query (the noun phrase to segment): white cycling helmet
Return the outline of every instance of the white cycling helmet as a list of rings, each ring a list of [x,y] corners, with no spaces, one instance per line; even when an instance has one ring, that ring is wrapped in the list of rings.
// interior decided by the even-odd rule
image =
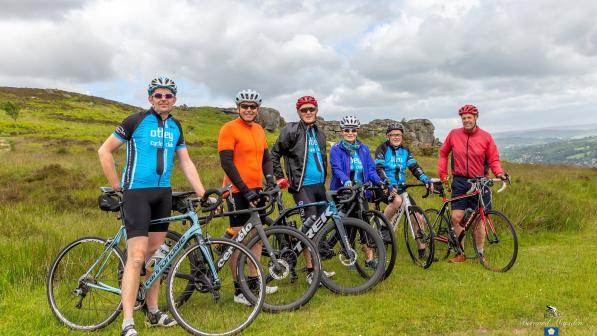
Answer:
[[[253,102],[260,106],[262,102],[262,98],[259,92],[256,91],[251,89],[247,89],[238,92],[235,99],[237,105],[238,105],[243,102]]]
[[[340,122],[341,128],[359,128],[360,126],[360,122],[358,118],[353,116],[344,116]]]
[[[161,77],[155,78],[151,81],[148,87],[148,95],[152,95],[155,90],[159,88],[164,88],[169,89],[175,96],[177,93],[177,87],[174,81],[168,77],[162,76]]]

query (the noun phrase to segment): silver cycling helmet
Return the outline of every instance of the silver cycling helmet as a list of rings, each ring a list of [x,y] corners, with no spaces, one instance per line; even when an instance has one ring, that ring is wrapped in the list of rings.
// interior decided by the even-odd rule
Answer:
[[[235,99],[237,105],[238,105],[243,102],[253,102],[260,106],[262,102],[262,98],[259,92],[256,91],[251,89],[247,89],[238,92]]]
[[[152,95],[155,90],[159,88],[164,88],[169,89],[175,96],[177,93],[177,87],[175,82],[171,79],[167,77],[163,76],[160,76],[162,77],[155,78],[151,81],[148,87],[148,95]]]
[[[340,122],[341,128],[359,128],[361,124],[358,118],[353,116],[344,116]]]

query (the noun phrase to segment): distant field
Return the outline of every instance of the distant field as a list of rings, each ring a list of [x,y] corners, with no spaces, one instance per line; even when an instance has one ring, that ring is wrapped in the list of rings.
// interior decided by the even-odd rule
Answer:
[[[323,287],[308,305],[299,311],[277,315],[261,314],[245,334],[326,335],[543,335],[543,324],[560,327],[560,335],[595,335],[597,331],[595,280],[597,205],[597,168],[580,168],[565,166],[543,166],[505,163],[506,170],[513,176],[513,185],[504,194],[495,194],[493,206],[508,215],[519,231],[521,248],[517,262],[510,272],[503,274],[490,273],[474,262],[455,266],[440,261],[424,272],[409,262],[404,245],[400,246],[398,264],[394,275],[367,294],[354,297],[335,296]],[[64,244],[82,235],[110,236],[119,226],[113,215],[101,212],[97,207],[98,187],[106,184],[97,159],[97,148],[118,122],[135,108],[112,102],[54,93],[43,96],[37,91],[17,95],[0,89],[0,98],[21,101],[24,107],[16,123],[6,117],[0,120],[0,138],[11,144],[11,151],[0,152],[0,218],[4,219],[0,231],[0,317],[0,335],[78,335],[60,325],[49,310],[44,289],[47,270],[56,253]],[[174,112],[182,120],[191,155],[207,187],[220,186],[222,177],[215,147],[219,125],[231,118],[208,108],[193,108]],[[559,320],[549,320],[543,317],[545,305],[555,305],[563,314]],[[180,170],[176,168],[173,178],[174,190],[190,189]],[[435,175],[436,158],[419,157],[421,164],[430,175]],[[425,207],[440,207],[438,198],[424,200],[415,192],[417,203]],[[117,335],[120,321],[102,331],[98,335]],[[219,219],[209,231],[219,235],[227,224]],[[142,335],[158,335],[166,332],[141,328]],[[185,335],[181,329],[176,328],[166,334]],[[277,134],[268,134],[268,142],[273,143]],[[120,168],[124,161],[121,153],[117,160]],[[292,204],[287,194],[286,204]],[[173,227],[182,230],[179,223]]]

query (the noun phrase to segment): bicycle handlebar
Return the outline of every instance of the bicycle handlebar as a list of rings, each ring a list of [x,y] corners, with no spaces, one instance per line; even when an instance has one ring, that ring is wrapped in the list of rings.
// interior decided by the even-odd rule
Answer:
[[[482,187],[479,185],[486,185],[490,187],[494,185],[495,182],[502,182],[502,186],[498,190],[497,192],[499,193],[503,192],[506,188],[508,184],[506,183],[511,184],[510,180],[508,175],[506,175],[506,179],[496,178],[495,178],[478,177],[466,180],[473,185],[471,187],[466,193],[472,193],[475,189],[479,189]]]
[[[357,194],[358,189],[368,184],[359,184],[354,186],[348,187],[342,187],[334,191],[326,191],[326,199],[331,202],[334,202],[340,204],[344,204],[351,203],[355,198]],[[334,200],[334,197],[344,197],[346,194],[351,196],[345,199],[340,199],[337,201]]]
[[[232,186],[233,185],[229,184],[225,187],[218,189],[214,189],[216,188],[206,190],[202,198],[192,198],[188,200],[192,203],[200,203],[202,207],[201,210],[203,212],[209,212],[215,210],[220,207],[223,202],[223,198],[225,194],[229,192]],[[210,198],[212,195],[216,195],[216,202],[214,203],[211,202]]]

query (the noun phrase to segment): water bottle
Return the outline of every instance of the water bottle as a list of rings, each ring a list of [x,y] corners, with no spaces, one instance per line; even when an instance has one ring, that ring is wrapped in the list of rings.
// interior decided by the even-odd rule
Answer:
[[[227,228],[223,236],[221,237],[231,239],[235,236],[236,233],[235,230],[229,227],[230,228]],[[224,250],[227,245],[219,244],[221,245],[216,246],[214,250],[217,253],[215,254],[221,255],[224,251]]]
[[[474,210],[470,208],[467,208],[464,213],[463,219],[463,223],[468,223],[470,216],[473,214]]]
[[[317,218],[315,215],[311,215],[311,216],[307,218],[304,222],[302,228],[301,226],[301,230],[303,233],[307,233],[312,226],[314,222],[315,222]]]
[[[162,244],[156,251],[149,259],[146,263],[146,268],[147,272],[153,272],[156,265],[168,254],[169,250],[168,246],[166,244]]]

